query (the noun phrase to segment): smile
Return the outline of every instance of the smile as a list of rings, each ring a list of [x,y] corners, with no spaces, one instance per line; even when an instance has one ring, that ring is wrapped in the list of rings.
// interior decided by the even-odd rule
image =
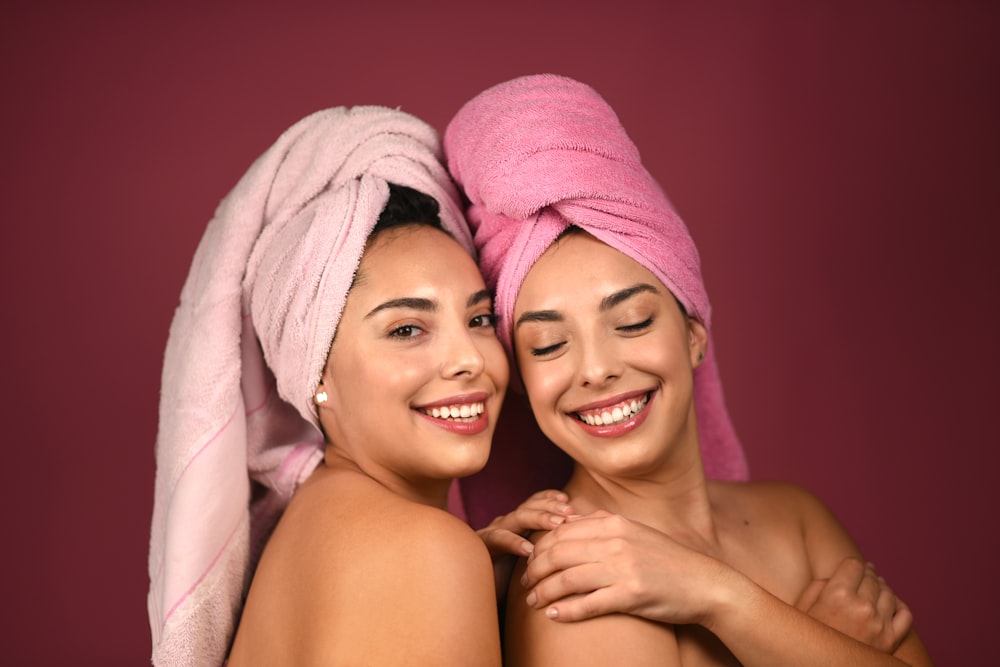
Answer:
[[[436,419],[440,419],[452,421],[460,421],[469,422],[477,420],[483,413],[485,409],[485,402],[475,402],[428,408],[417,408],[420,412]]]
[[[604,426],[616,424],[632,418],[645,408],[649,400],[649,393],[641,397],[623,401],[613,405],[591,410],[576,412],[575,417],[589,426]]]

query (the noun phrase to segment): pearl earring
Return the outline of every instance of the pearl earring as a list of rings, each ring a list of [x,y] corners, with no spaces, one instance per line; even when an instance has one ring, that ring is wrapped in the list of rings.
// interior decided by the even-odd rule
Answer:
[[[315,400],[317,404],[325,403],[328,399],[328,395],[326,391],[320,391],[315,396]]]

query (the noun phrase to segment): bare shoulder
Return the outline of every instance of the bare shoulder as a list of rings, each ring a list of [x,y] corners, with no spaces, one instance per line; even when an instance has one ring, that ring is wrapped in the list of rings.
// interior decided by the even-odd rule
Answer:
[[[544,611],[529,607],[526,601],[527,591],[518,583],[526,565],[522,558],[513,574],[508,592],[505,617],[504,664],[516,667],[545,667],[625,664],[630,666],[655,665],[659,667],[681,664],[673,626],[653,622],[639,617],[622,614],[610,614],[581,621],[561,623],[545,617]]]
[[[492,568],[487,550],[471,528],[445,511],[409,501],[360,476],[332,474],[298,493],[270,542],[255,576],[248,604],[261,601],[257,608],[266,610],[268,643],[281,647],[278,663],[398,664],[499,664],[499,642]],[[258,584],[262,594],[256,602],[253,598]]]
[[[813,578],[827,578],[843,559],[848,557],[861,558],[860,551],[832,510],[812,492],[798,485],[785,482],[711,482],[710,487],[713,500],[725,515],[742,521],[763,523],[772,531],[792,531],[788,537],[795,537],[803,545]]]

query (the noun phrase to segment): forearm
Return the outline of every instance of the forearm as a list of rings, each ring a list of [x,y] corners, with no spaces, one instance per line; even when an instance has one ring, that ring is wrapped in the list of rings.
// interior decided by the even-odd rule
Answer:
[[[732,584],[719,595],[716,607],[703,625],[721,640],[745,667],[785,665],[812,665],[860,667],[882,665],[902,665],[925,666],[933,664],[919,656],[911,661],[907,662],[855,640],[825,625],[782,601],[741,575],[733,578]]]

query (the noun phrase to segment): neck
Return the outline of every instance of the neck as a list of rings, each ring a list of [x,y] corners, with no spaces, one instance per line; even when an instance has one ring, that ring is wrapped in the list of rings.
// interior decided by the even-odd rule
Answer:
[[[602,509],[645,524],[673,536],[687,536],[698,541],[717,542],[706,478],[699,453],[693,460],[664,467],[648,475],[609,475],[588,469],[577,463],[566,488],[573,506],[580,514]]]
[[[346,470],[368,478],[393,493],[412,502],[439,508],[448,512],[448,496],[451,480],[426,480],[418,483],[408,479],[395,472],[373,465],[365,465],[349,456],[342,451],[328,444],[326,448],[325,464],[329,469]]]

